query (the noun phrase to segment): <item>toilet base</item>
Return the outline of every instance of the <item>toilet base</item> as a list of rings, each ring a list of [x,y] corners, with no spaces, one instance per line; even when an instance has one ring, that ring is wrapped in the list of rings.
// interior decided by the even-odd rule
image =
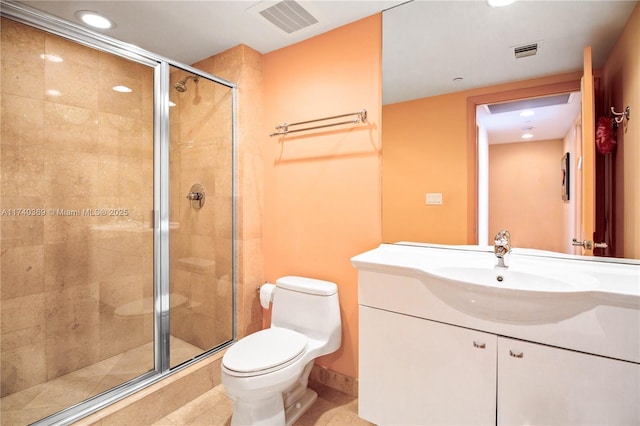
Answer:
[[[271,426],[282,425],[290,426],[302,416],[317,399],[317,393],[310,388],[306,388],[302,395],[285,410],[282,401],[282,394],[274,395],[273,397],[249,403],[245,401],[235,401],[231,421],[231,426],[250,425],[267,425]]]
[[[234,401],[233,412],[230,424],[231,426],[266,425],[273,426],[285,424],[285,412],[283,408],[282,398],[281,394],[277,394],[268,398],[256,401],[238,400]]]
[[[316,400],[318,396],[316,392],[309,388],[306,389],[302,396],[289,407],[285,412],[285,416],[286,426],[290,426],[302,416],[307,410]]]

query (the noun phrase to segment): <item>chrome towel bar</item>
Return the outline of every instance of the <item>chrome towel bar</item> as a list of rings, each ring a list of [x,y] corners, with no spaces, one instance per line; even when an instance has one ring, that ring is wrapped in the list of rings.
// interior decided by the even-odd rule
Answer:
[[[285,134],[291,133],[322,128],[346,124],[366,123],[367,117],[367,111],[365,109],[355,112],[317,119],[304,121],[293,123],[284,123],[275,127],[278,132],[271,133],[270,136],[287,135]],[[308,127],[297,129],[289,129],[293,126],[297,126],[345,117],[349,117],[350,116],[355,116],[353,119],[349,120],[331,123]]]

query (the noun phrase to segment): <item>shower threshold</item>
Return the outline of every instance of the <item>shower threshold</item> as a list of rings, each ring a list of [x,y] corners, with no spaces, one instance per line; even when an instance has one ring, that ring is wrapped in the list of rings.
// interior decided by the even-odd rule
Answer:
[[[2,424],[13,425],[27,425],[85,400],[110,389],[153,369],[153,341],[141,346],[127,351],[65,375],[0,398],[0,416]],[[202,353],[204,349],[200,348],[175,337],[171,336],[172,364],[177,365]]]

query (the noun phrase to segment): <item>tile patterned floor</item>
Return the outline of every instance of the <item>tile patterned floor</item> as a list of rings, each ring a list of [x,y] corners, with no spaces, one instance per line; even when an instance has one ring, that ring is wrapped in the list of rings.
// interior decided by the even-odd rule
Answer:
[[[147,371],[153,367],[153,352],[152,343],[142,346],[52,380],[6,396],[0,399],[0,424],[15,426],[27,425],[107,390]],[[190,359],[203,352],[203,350],[177,338],[171,337],[171,348],[176,364]]]
[[[203,395],[156,422],[153,426],[228,426],[230,422],[232,409],[232,402],[227,396],[221,384]],[[318,398],[305,414],[294,424],[298,426],[325,425],[373,425],[357,416],[357,398],[345,394],[323,385],[315,382],[310,382],[309,386],[318,393]]]
[[[150,344],[135,349],[50,381],[4,397],[0,399],[0,424],[15,426],[27,425],[110,388],[133,376],[134,377],[149,364]],[[232,401],[228,398],[222,385],[220,385],[156,422],[153,426],[226,426],[230,424],[232,409]],[[319,425],[373,425],[357,416],[357,398],[348,395],[316,382],[310,382],[309,386],[319,394],[318,398],[310,408],[295,424],[296,426]],[[185,361],[202,352],[199,348],[172,337],[172,354]]]

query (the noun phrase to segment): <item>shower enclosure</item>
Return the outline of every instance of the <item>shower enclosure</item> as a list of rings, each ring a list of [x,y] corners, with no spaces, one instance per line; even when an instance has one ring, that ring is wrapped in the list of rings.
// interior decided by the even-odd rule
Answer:
[[[1,419],[3,424],[65,424],[156,381],[226,346],[235,336],[234,311],[234,115],[235,85],[222,79],[91,32],[19,5],[3,3],[0,31],[2,59],[0,169],[1,253],[0,310]]]

